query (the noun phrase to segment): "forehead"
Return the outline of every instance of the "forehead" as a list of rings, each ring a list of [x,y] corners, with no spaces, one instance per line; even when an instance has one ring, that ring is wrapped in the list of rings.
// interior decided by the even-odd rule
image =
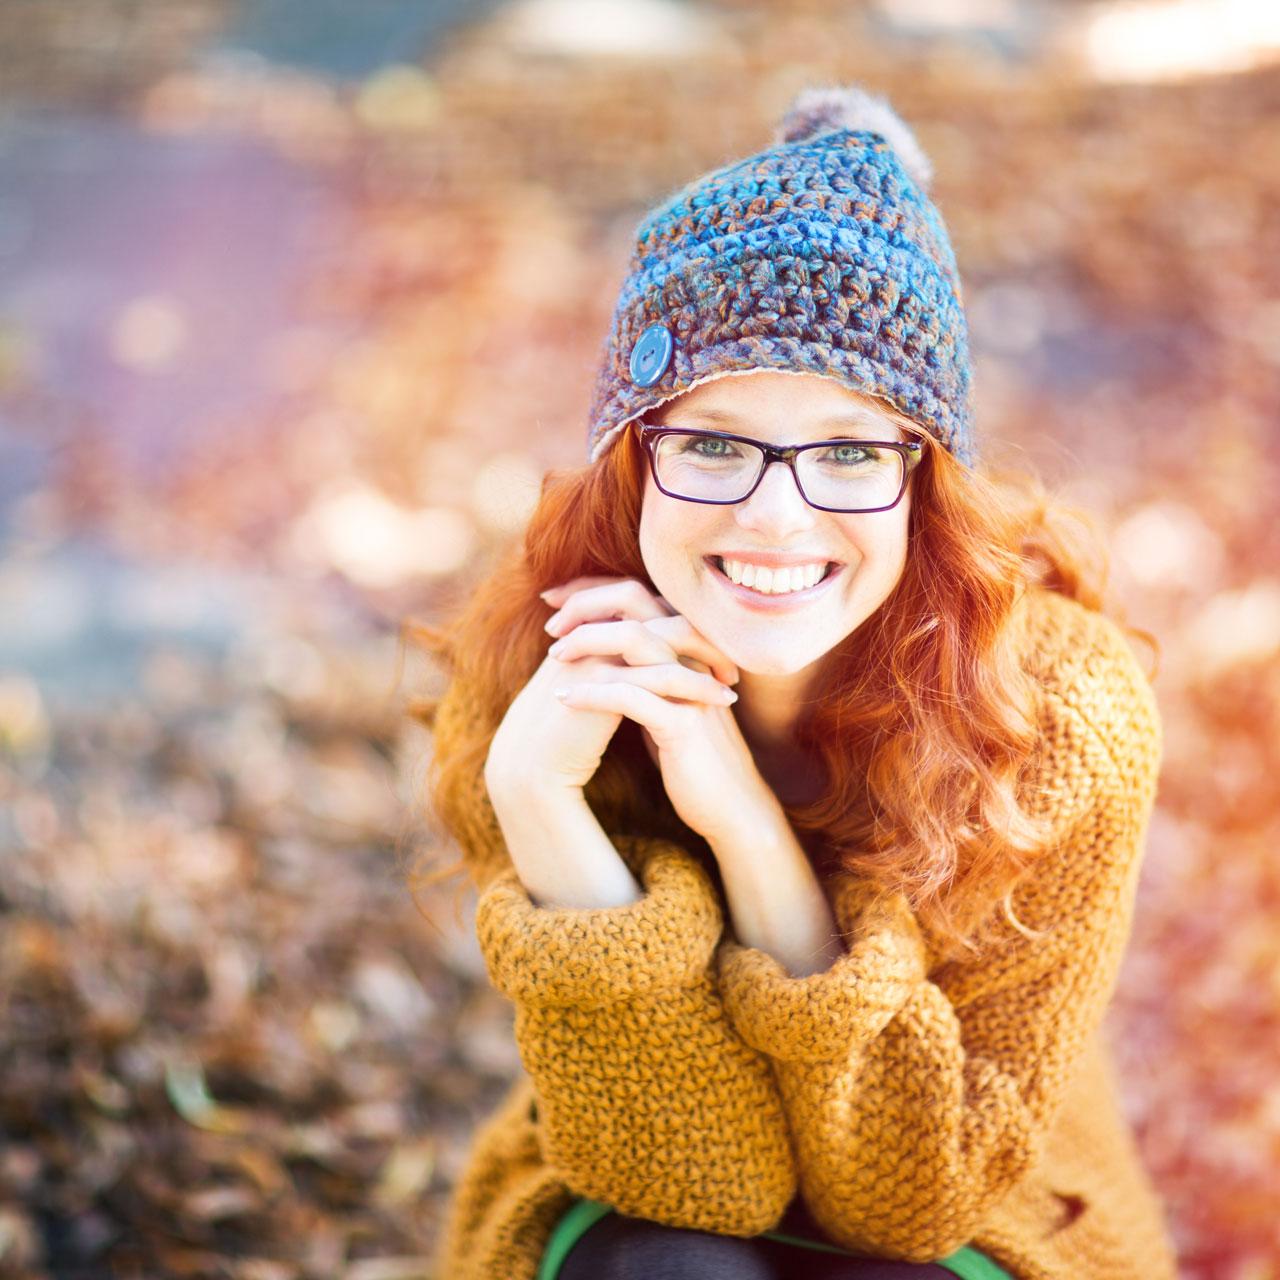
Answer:
[[[715,429],[778,436],[873,427],[887,434],[883,438],[898,439],[904,435],[891,420],[889,406],[869,396],[863,395],[830,378],[806,374],[790,374],[771,371],[753,372],[707,382],[664,403],[648,415],[650,421],[700,425]]]

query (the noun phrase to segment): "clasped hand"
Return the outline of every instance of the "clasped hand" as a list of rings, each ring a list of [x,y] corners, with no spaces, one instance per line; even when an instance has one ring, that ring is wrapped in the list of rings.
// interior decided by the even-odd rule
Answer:
[[[557,638],[544,661],[512,703],[495,736],[485,771],[490,787],[522,777],[524,785],[558,785],[580,789],[592,777],[624,717],[638,723],[676,813],[692,829],[710,841],[739,830],[776,801],[757,768],[730,707],[737,696],[730,687],[739,677],[735,665],[660,597],[634,578],[577,578],[542,595],[557,610],[546,629]]]

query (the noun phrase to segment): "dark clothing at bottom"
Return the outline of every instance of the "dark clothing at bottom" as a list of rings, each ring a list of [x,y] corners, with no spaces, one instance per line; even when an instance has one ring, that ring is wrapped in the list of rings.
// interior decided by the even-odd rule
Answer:
[[[600,1220],[578,1240],[560,1267],[558,1280],[955,1280],[952,1272],[933,1264],[915,1264],[875,1259],[858,1259],[814,1251],[761,1236],[742,1238],[671,1227],[611,1213]]]
[[[914,1263],[858,1256],[827,1241],[797,1196],[776,1231],[749,1238],[678,1228],[620,1214],[598,1202],[579,1200],[563,1218],[548,1248],[538,1280],[944,1280],[958,1275],[963,1280],[1011,1280],[1008,1273],[984,1255],[968,1247],[936,1263]]]

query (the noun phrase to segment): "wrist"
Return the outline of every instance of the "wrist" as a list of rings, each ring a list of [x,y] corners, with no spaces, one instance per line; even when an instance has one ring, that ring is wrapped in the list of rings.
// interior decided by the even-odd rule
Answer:
[[[547,812],[580,807],[586,803],[583,787],[559,780],[533,774],[527,769],[516,773],[486,769],[485,784],[495,810]]]
[[[642,888],[593,813],[580,788],[553,783],[542,785],[536,783],[499,791],[490,800],[516,874],[536,907],[595,909],[628,905],[644,895]]]
[[[735,803],[713,830],[702,834],[715,851],[719,845],[729,849],[750,845],[760,840],[784,832],[791,836],[791,828],[782,804],[768,787],[764,786],[758,795]]]
[[[836,923],[818,876],[789,822],[781,803],[771,791],[759,804],[739,807],[733,829],[708,840],[720,868],[732,927],[740,944],[772,955],[791,976],[804,976],[829,969],[843,951]]]

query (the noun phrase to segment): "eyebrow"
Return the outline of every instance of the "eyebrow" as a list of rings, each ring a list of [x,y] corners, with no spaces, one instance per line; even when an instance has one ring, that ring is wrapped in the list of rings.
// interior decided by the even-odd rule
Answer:
[[[900,430],[895,424],[870,410],[853,409],[846,412],[830,415],[818,421],[816,425],[822,428],[868,428],[896,432]],[[743,419],[729,411],[720,409],[673,406],[671,410],[672,415],[684,419],[686,415],[690,418],[728,426],[740,425]]]

